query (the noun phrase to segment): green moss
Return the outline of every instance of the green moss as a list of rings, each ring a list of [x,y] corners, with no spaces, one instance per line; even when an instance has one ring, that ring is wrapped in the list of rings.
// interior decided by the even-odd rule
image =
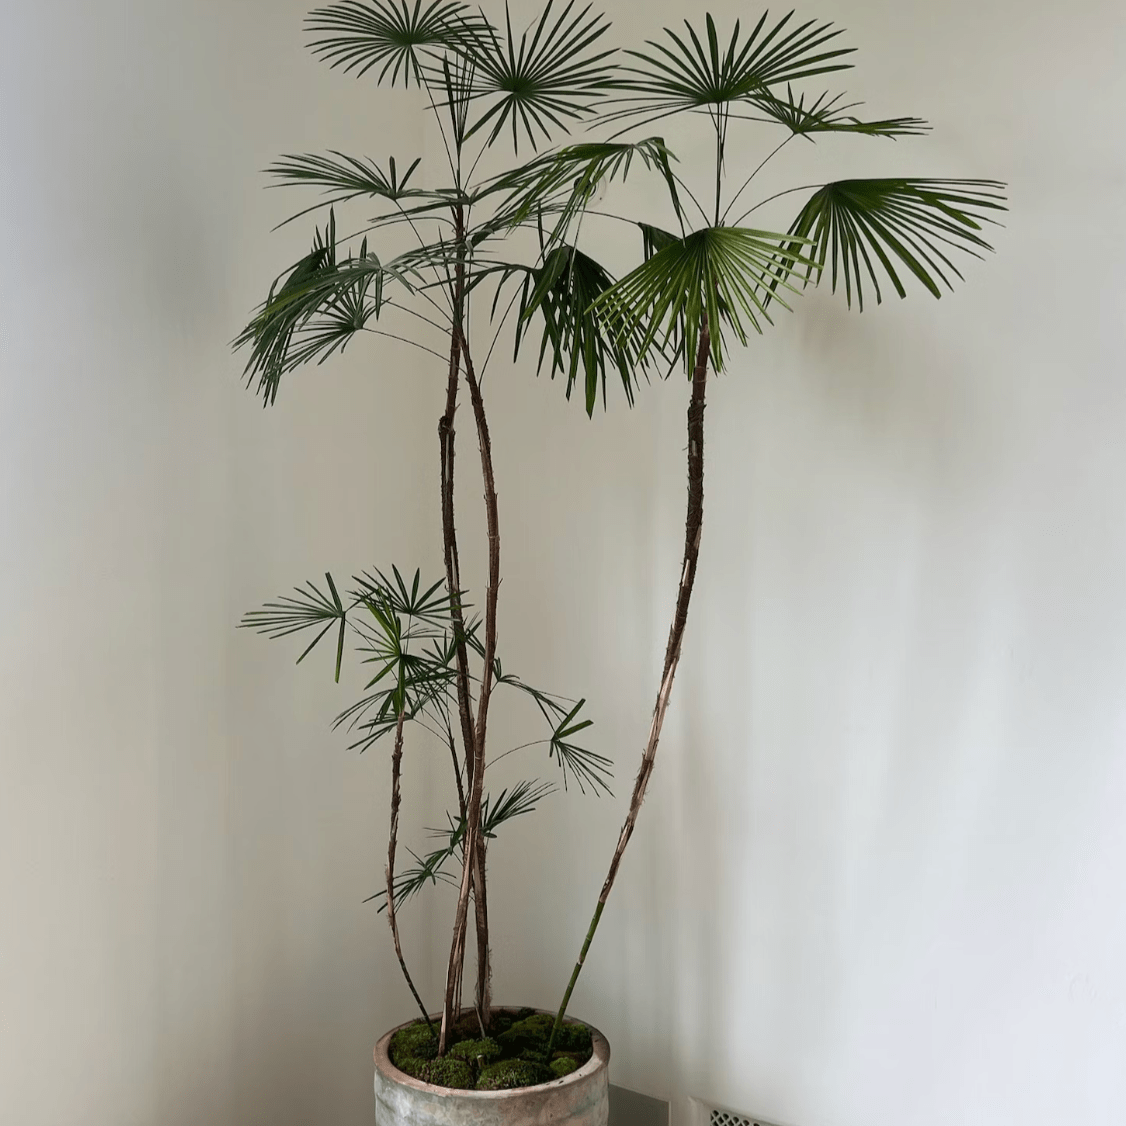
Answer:
[[[425,1074],[419,1077],[432,1084],[456,1089],[470,1089],[474,1087],[475,1079],[472,1067],[464,1060],[449,1056],[431,1061],[425,1065]]]
[[[481,1069],[476,1085],[477,1090],[499,1090],[523,1087],[550,1081],[554,1076],[551,1069],[542,1064],[524,1060],[502,1060]]]
[[[466,1014],[453,1026],[450,1046],[444,1059],[437,1059],[437,1041],[423,1021],[417,1021],[394,1034],[389,1045],[389,1054],[394,1065],[407,1074],[422,1081],[454,1089],[504,1090],[544,1083],[572,1072],[585,1063],[592,1054],[590,1030],[581,1024],[569,1023],[562,1026],[555,1045],[554,1059],[549,1059],[547,1047],[554,1021],[552,1015],[524,1009],[516,1013],[502,1010],[494,1012],[490,1028],[492,1036],[482,1037],[474,1014]]]
[[[592,1037],[589,1028],[579,1023],[564,1023],[561,1027],[555,1042],[555,1047],[563,1051],[584,1055],[588,1060],[593,1051]]]
[[[554,1024],[554,1016],[544,1013],[535,1013],[518,1023],[530,1034],[546,1041]]]
[[[542,1049],[546,1047],[553,1023],[553,1018],[546,1014],[534,1013],[528,1017],[514,1022],[508,1030],[498,1035],[497,1040],[504,1052],[510,1055],[517,1055],[528,1049]]]
[[[400,1069],[412,1074],[404,1064],[409,1059],[424,1061],[435,1059],[437,1052],[437,1039],[431,1036],[430,1030],[423,1021],[416,1022],[399,1030],[392,1036],[389,1046],[389,1055],[393,1064]]]
[[[473,1040],[464,1040],[454,1045],[448,1052],[448,1056],[464,1060],[473,1064],[482,1061],[482,1066],[495,1062],[501,1057],[501,1049],[496,1040],[489,1038]]]
[[[575,1071],[579,1066],[576,1060],[570,1056],[562,1055],[554,1059],[550,1065],[550,1069],[552,1073],[556,1078],[560,1078]]]
[[[395,1065],[403,1072],[421,1081],[444,1087],[463,1089],[472,1089],[475,1082],[474,1069],[464,1060],[450,1057],[428,1060],[407,1056],[400,1056],[400,1061]]]

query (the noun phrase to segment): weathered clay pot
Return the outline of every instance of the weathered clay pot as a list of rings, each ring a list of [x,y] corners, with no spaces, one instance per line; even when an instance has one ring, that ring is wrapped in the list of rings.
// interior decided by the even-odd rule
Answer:
[[[374,1049],[375,1074],[374,1081],[376,1126],[557,1126],[608,1126],[609,1108],[608,1066],[610,1055],[608,1041],[592,1026],[593,1055],[585,1065],[565,1077],[535,1086],[499,1091],[454,1090],[425,1083],[401,1072],[392,1064],[387,1052],[395,1028],[384,1035]]]

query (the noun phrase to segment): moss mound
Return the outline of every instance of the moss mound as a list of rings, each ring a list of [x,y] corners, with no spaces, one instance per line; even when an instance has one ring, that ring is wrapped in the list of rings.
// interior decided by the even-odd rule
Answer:
[[[590,1030],[585,1025],[574,1023],[565,1023],[561,1026],[554,1046],[556,1050],[583,1056],[584,1062],[593,1054],[593,1044]]]
[[[490,1037],[485,1039],[465,1040],[457,1043],[448,1051],[447,1056],[478,1064],[482,1067],[497,1061],[502,1057],[502,1051],[497,1041]]]
[[[390,1061],[401,1071],[424,1082],[456,1089],[503,1090],[549,1082],[571,1073],[588,1061],[593,1053],[591,1033],[586,1026],[571,1022],[562,1025],[550,1056],[546,1048],[555,1018],[531,1009],[495,1010],[485,1038],[473,1013],[463,1017],[452,1026],[452,1043],[444,1058],[437,1059],[437,1036],[420,1020],[394,1033],[389,1044]]]
[[[546,1014],[534,1014],[512,1023],[508,1030],[498,1035],[497,1040],[505,1054],[518,1055],[527,1050],[546,1049],[554,1019]]]
[[[389,1046],[389,1055],[393,1064],[401,1070],[414,1074],[405,1064],[408,1060],[426,1061],[433,1060],[437,1055],[438,1042],[436,1037],[424,1022],[416,1021],[415,1023],[397,1031],[392,1037]]]
[[[426,1074],[426,1081],[433,1084],[453,1088],[470,1089],[474,1086],[475,1078],[473,1069],[468,1062],[447,1056],[446,1058],[433,1061],[427,1065]]]
[[[482,1068],[475,1089],[490,1091],[523,1087],[550,1081],[554,1076],[551,1069],[540,1063],[524,1060],[503,1060]]]
[[[561,1078],[577,1070],[579,1065],[576,1060],[569,1056],[558,1056],[551,1062],[550,1069],[554,1077]]]

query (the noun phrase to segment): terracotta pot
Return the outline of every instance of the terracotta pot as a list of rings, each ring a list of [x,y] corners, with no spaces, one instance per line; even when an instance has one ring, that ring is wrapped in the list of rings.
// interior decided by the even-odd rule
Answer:
[[[388,1055],[389,1041],[398,1028],[386,1032],[374,1049],[375,1074],[374,1081],[376,1126],[608,1126],[609,1108],[608,1068],[610,1052],[607,1040],[591,1026],[593,1055],[587,1063],[565,1077],[534,1086],[500,1091],[456,1090],[424,1083],[396,1069]]]

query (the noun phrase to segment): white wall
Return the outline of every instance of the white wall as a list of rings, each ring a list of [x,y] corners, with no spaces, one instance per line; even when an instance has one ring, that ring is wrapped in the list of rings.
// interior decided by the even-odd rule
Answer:
[[[1109,1],[1076,13],[990,2],[923,7],[844,0],[831,10],[863,52],[846,86],[879,113],[921,113],[937,126],[928,140],[826,144],[779,168],[779,185],[831,174],[894,172],[994,176],[1012,181],[1013,211],[992,258],[939,304],[920,293],[856,317],[824,294],[810,295],[711,389],[706,538],[689,638],[653,790],[572,1008],[611,1035],[614,1081],[671,1099],[682,1117],[693,1094],[795,1126],[1120,1122],[1126,1117],[1123,877],[1123,454],[1121,136],[1123,18]],[[380,869],[385,795],[380,763],[347,755],[325,726],[345,690],[230,626],[244,608],[309,574],[432,553],[434,399],[405,355],[401,372],[357,356],[291,385],[269,414],[240,386],[224,343],[305,236],[268,233],[288,205],[256,173],[276,152],[337,145],[378,154],[417,147],[412,103],[389,114],[301,52],[300,4],[128,3],[47,5],[10,14],[2,47],[3,207],[0,561],[9,607],[1,647],[0,1120],[31,1124],[370,1121],[370,1045],[380,1029],[408,1014],[380,920],[360,902]],[[506,540],[502,651],[530,679],[591,699],[599,746],[618,759],[617,799],[556,798],[491,853],[498,998],[553,1005],[584,933],[646,730],[679,562],[685,387],[674,382],[591,422],[524,367],[488,375]],[[679,19],[684,7],[662,0],[614,10],[624,43]],[[421,912],[407,921],[423,980],[435,986],[445,934]],[[497,743],[523,730],[508,711],[496,719]],[[651,207],[657,196],[638,185],[623,206]],[[395,499],[388,466],[410,485]]]
[[[290,382],[270,412],[243,387],[228,345],[275,272],[307,249],[308,232],[269,233],[298,200],[263,191],[262,169],[278,152],[335,145],[391,151],[414,146],[414,98],[378,122],[353,82],[330,73],[302,49],[304,3],[113,3],[60,3],[7,10],[2,45],[3,118],[0,427],[0,565],[7,607],[0,646],[0,887],[0,1122],[58,1126],[370,1121],[371,1047],[383,1027],[408,1015],[382,918],[362,902],[380,879],[386,787],[381,761],[348,753],[327,725],[350,691],[332,687],[327,658],[294,670],[296,651],[233,629],[242,612],[305,578],[393,559],[411,562],[425,541],[415,487],[426,489],[440,399],[421,396],[404,352],[386,351],[378,368],[360,348],[344,362]],[[408,488],[395,492],[392,464]]]
[[[937,303],[921,292],[858,315],[823,293],[807,297],[710,388],[706,528],[692,621],[654,786],[572,1007],[610,1034],[615,1082],[671,1099],[682,1123],[693,1095],[795,1126],[852,1126],[1079,1122],[1100,1126],[1126,1121],[1125,831],[1126,459],[1121,206],[1126,158],[1119,124],[1126,24],[1119,5],[899,4],[847,1],[808,10],[841,21],[860,52],[843,85],[875,114],[919,113],[936,126],[932,137],[891,143],[844,137],[773,164],[760,193],[833,175],[896,173],[998,177],[1011,182],[1012,213],[989,262],[968,264],[966,283]],[[601,739],[620,763],[616,802],[555,804],[540,823],[590,832],[548,888],[506,897],[537,937],[532,958],[509,945],[498,994],[552,1003],[584,934],[648,725],[678,572],[683,523],[685,387],[680,382],[643,392],[638,409],[587,422],[554,386],[509,379],[495,425],[506,539],[504,643],[549,682],[593,698]],[[684,4],[614,5],[622,40],[680,22]],[[536,872],[542,854],[498,852],[493,871]],[[657,197],[637,189],[607,203],[623,214],[642,214]],[[756,12],[717,0],[724,27]],[[747,172],[765,149],[736,155]],[[614,226],[596,237],[614,255]]]

